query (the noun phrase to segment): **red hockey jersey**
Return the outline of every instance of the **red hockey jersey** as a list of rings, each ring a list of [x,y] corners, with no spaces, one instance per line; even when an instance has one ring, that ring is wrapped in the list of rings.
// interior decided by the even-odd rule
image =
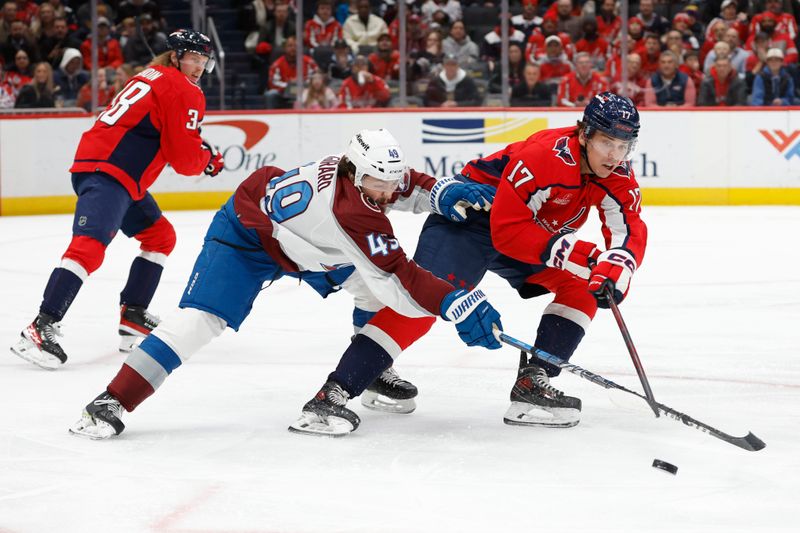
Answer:
[[[70,172],[102,172],[115,178],[125,187],[134,200],[141,199],[168,162],[180,174],[189,176],[201,174],[210,160],[210,153],[202,148],[199,128],[205,112],[205,99],[202,90],[176,68],[157,66],[147,69],[132,78],[97,119],[93,127],[82,135]]]
[[[494,246],[501,253],[530,264],[542,264],[551,239],[565,233],[575,232],[587,221],[590,207],[594,206],[599,211],[606,248],[623,248],[629,251],[640,266],[645,252],[647,229],[640,216],[641,194],[632,169],[628,163],[621,165],[609,176],[603,179],[580,173],[580,147],[576,133],[576,127],[543,130],[490,156],[470,161],[461,173],[475,181],[498,186],[491,212],[491,233]]]

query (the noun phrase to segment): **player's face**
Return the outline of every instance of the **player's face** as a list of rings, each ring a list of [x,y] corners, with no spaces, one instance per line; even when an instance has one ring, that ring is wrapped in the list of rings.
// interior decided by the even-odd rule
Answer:
[[[179,61],[180,68],[181,72],[189,78],[193,83],[198,84],[208,61],[208,57],[192,52],[187,51]]]
[[[364,194],[379,205],[383,205],[389,202],[393,193],[397,188],[397,183],[379,180],[368,175],[362,177],[362,184],[361,189]]]
[[[604,178],[609,176],[615,168],[628,158],[633,144],[629,141],[617,139],[600,132],[596,132],[591,138],[585,141],[587,157],[590,167],[599,178]]]

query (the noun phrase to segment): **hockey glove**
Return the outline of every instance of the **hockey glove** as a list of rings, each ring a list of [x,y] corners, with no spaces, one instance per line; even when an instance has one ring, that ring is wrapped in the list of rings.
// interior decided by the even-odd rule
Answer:
[[[481,346],[491,349],[497,349],[501,347],[499,340],[495,337],[494,328],[502,332],[502,326],[499,313],[489,304],[483,292],[479,290],[468,291],[461,289],[447,294],[441,304],[441,315],[445,320],[454,322],[460,338],[469,346]]]
[[[222,156],[214,147],[204,140],[202,143],[202,148],[210,153],[210,158],[206,168],[204,171],[205,174],[213,177],[220,173],[224,167],[224,160]]]
[[[600,252],[594,243],[577,239],[576,235],[572,233],[556,237],[551,243],[543,258],[544,264],[550,267],[565,270],[583,279],[589,279],[591,271],[590,266],[595,264],[599,260]]]
[[[491,207],[496,191],[495,187],[489,185],[471,182],[465,183],[452,178],[447,178],[436,182],[432,189],[430,198],[432,211],[456,222],[464,222],[467,217],[467,208],[471,208],[488,211]]]
[[[610,249],[600,254],[597,264],[592,270],[588,285],[588,289],[595,297],[600,308],[609,308],[610,306],[605,293],[607,287],[612,293],[615,303],[620,304],[627,294],[631,277],[637,267],[636,262],[633,257],[628,251],[621,249]]]

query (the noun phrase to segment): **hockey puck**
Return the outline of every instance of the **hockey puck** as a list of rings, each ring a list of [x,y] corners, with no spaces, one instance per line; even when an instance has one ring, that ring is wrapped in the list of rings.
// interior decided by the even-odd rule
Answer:
[[[672,464],[658,459],[653,459],[652,467],[663,470],[664,471],[676,475],[678,470],[678,467]]]

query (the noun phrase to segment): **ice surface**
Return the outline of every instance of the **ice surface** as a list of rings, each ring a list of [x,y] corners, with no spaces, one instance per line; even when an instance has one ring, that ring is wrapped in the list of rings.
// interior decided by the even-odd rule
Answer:
[[[798,531],[800,412],[800,208],[652,208],[644,213],[650,229],[649,252],[622,308],[658,400],[728,433],[741,436],[751,430],[768,444],[763,452],[746,452],[672,420],[655,418],[641,399],[603,389],[566,373],[554,383],[584,400],[583,420],[575,429],[557,430],[505,426],[502,422],[518,359],[511,347],[493,352],[462,346],[451,325],[442,322],[398,360],[397,369],[420,388],[417,411],[410,415],[378,414],[351,402],[364,421],[358,431],[340,440],[299,436],[285,430],[335,365],[349,338],[351,301],[344,292],[321,301],[311,289],[286,278],[265,289],[239,334],[228,331],[175,372],[153,398],[125,418],[127,429],[119,439],[101,442],[79,439],[66,432],[85,404],[105,388],[125,357],[116,352],[117,301],[138,244],[121,236],[109,247],[105,263],[86,284],[63,323],[69,363],[57,372],[45,372],[7,353],[0,358],[0,532],[102,531],[129,532],[418,532],[575,531],[597,532]],[[35,315],[46,280],[70,240],[70,216],[0,218],[0,334],[7,347]],[[612,315],[601,311],[573,361],[635,390],[641,389]],[[180,237],[151,309],[163,315],[175,306],[211,218],[212,212],[169,213]],[[546,297],[523,301],[497,277],[488,275],[482,286],[499,310],[507,333],[531,343]],[[392,213],[401,244],[411,253],[424,217]],[[655,457],[679,466],[677,477],[650,467]],[[596,226],[580,234],[596,237]]]

